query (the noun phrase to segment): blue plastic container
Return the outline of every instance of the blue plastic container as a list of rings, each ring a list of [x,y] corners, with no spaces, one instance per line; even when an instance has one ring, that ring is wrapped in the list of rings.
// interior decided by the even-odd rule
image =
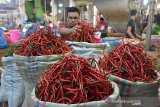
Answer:
[[[102,43],[108,43],[110,46],[109,51],[110,51],[114,48],[112,47],[116,47],[122,40],[119,38],[104,38],[103,40],[102,38]]]
[[[105,38],[103,39],[102,40],[103,43],[107,43],[110,44],[110,45],[115,47],[116,46],[121,42],[121,39],[119,38],[112,38],[114,39],[108,38],[110,39]]]
[[[8,47],[8,45],[4,37],[3,36],[3,31],[0,27],[0,49],[3,49]]]

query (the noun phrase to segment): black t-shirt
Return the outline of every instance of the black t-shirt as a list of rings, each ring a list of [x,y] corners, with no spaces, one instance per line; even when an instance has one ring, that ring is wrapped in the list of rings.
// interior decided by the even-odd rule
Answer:
[[[130,25],[132,27],[131,32],[133,35],[136,35],[136,31],[135,22],[133,19],[130,19],[128,22],[127,26],[127,30]],[[127,37],[131,38],[130,37],[127,32]]]

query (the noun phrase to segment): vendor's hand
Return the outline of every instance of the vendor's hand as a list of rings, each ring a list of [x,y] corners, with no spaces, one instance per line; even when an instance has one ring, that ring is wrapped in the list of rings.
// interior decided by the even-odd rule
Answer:
[[[79,25],[77,25],[72,28],[70,30],[71,33],[79,32],[83,31],[81,30]]]
[[[73,29],[78,30],[82,30],[80,28],[82,27],[79,25],[77,25],[73,27],[75,28]]]

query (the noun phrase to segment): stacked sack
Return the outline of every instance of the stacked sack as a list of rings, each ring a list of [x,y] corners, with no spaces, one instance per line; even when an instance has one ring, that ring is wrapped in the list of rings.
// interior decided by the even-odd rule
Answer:
[[[81,22],[79,26],[80,26],[80,28],[76,30],[78,31],[74,33],[69,36],[69,40],[71,41],[67,41],[69,47],[71,47],[73,55],[77,56],[75,57],[91,58],[95,58],[96,60],[100,59],[98,58],[104,55],[102,54],[107,54],[108,52],[109,44],[107,43],[101,43],[101,41],[97,42],[98,38],[96,38],[95,31],[95,29],[90,25],[86,23],[82,22]]]
[[[60,61],[63,57],[71,55],[70,54],[70,48],[66,45],[67,44],[58,37],[52,33],[52,30],[49,26],[48,29],[44,28],[37,31],[33,33],[21,43],[19,48],[16,51],[14,55],[14,58],[19,70],[20,74],[24,80],[25,82],[25,98],[24,102],[22,106],[25,107],[31,107],[31,99],[30,95],[39,77],[43,72],[45,69],[50,68],[51,65]]]
[[[0,102],[8,102],[8,106],[11,107],[20,107],[22,105],[24,98],[25,89],[23,80],[19,73],[18,68],[14,60],[13,55],[14,50],[19,46],[10,46],[5,55],[1,60],[3,64],[3,66],[4,67],[0,68],[1,72],[1,80],[0,97]]]
[[[159,100],[158,98],[159,80],[160,82],[159,74],[154,67],[152,63],[152,60],[148,58],[147,54],[144,52],[142,48],[136,45],[131,44],[122,42],[114,49],[107,55],[100,59],[100,69],[102,69],[106,74],[108,79],[117,83],[119,87],[120,91],[120,95],[122,98],[122,100],[129,101],[128,103],[123,103],[123,107],[131,107],[135,105],[145,107],[158,107]]]
[[[116,84],[105,79],[105,77],[104,73],[100,72],[99,70],[95,70],[89,63],[88,59],[78,57],[78,58],[71,56],[70,57],[66,57],[59,63],[53,64],[51,68],[45,71],[42,76],[40,76],[39,80],[36,85],[32,93],[32,95],[33,107],[85,107],[118,107],[118,104],[113,102],[119,99],[119,90]]]

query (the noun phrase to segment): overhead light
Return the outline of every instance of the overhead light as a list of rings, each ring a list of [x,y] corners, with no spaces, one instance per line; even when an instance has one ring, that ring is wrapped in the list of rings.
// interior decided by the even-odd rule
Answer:
[[[61,7],[64,5],[61,3],[58,4],[60,8]]]
[[[89,7],[89,5],[87,5],[87,10]]]
[[[160,4],[159,5],[158,3],[157,8],[160,9]]]
[[[143,0],[144,5],[147,5],[149,1],[150,0]]]
[[[50,6],[52,6],[52,0],[50,3]]]
[[[59,8],[58,13],[62,13],[62,12]]]
[[[12,0],[7,0],[7,2],[10,2]]]

